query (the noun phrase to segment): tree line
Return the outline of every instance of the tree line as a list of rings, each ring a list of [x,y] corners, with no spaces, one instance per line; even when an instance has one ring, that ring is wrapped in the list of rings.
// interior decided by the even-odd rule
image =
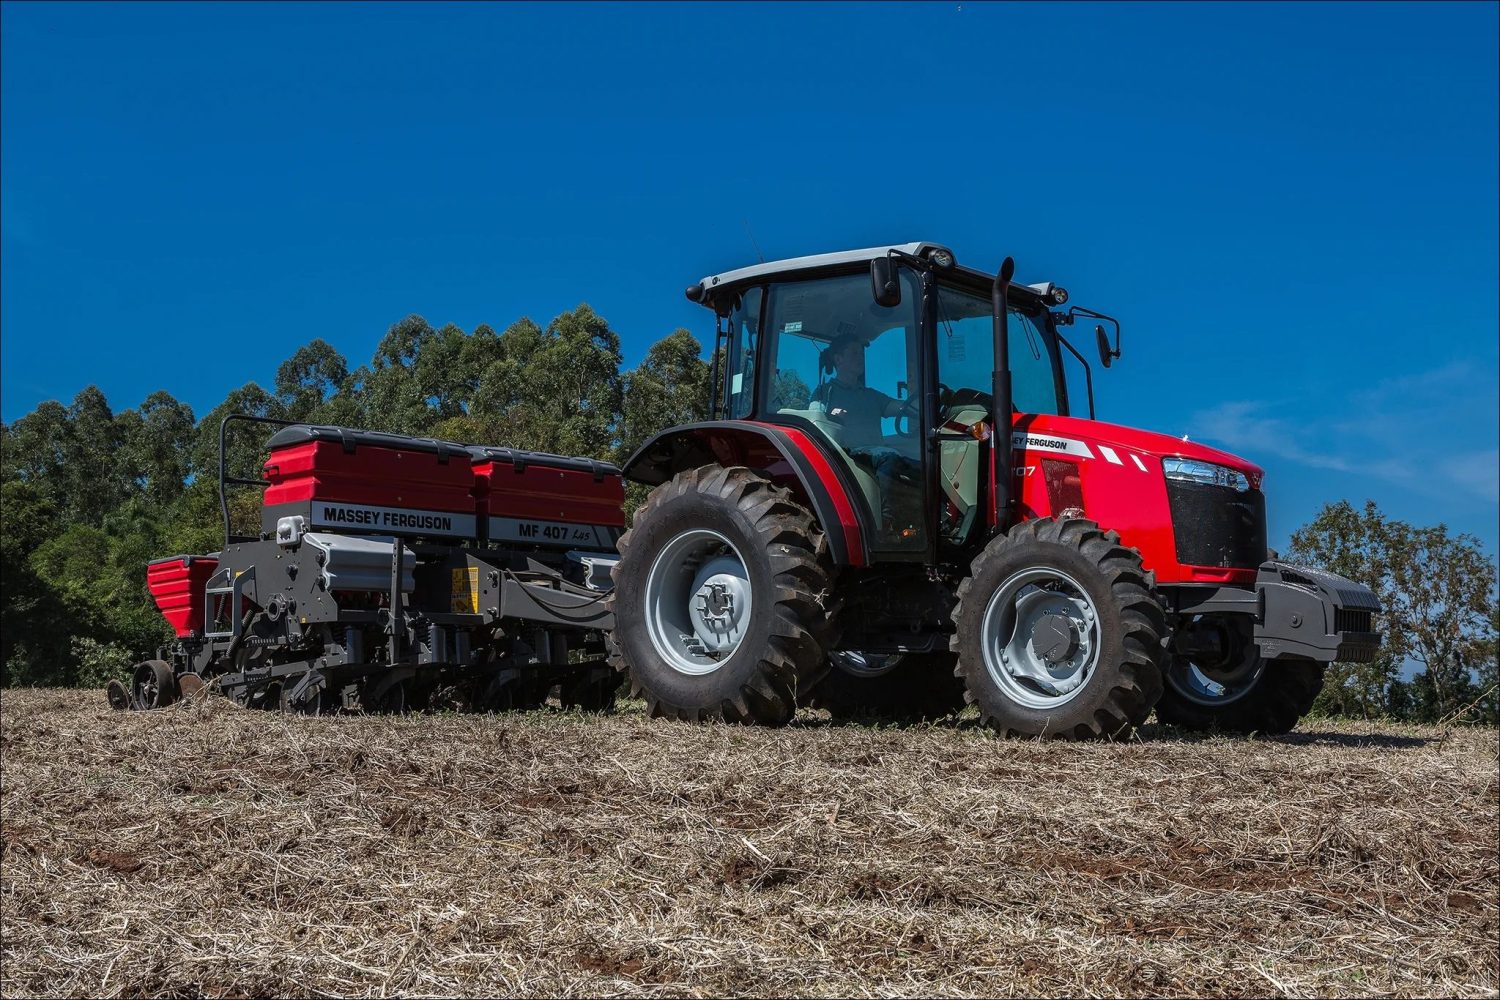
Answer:
[[[135,408],[114,412],[98,387],[88,386],[68,406],[52,400],[0,429],[0,590],[0,685],[98,685],[172,636],[145,589],[145,563],[164,554],[215,552],[223,540],[217,489],[220,420],[230,412],[622,461],[654,431],[703,416],[711,376],[700,341],[681,328],[654,343],[636,368],[624,370],[619,335],[586,304],[542,326],[525,317],[498,332],[484,323],[468,333],[452,323],[439,329],[414,314],[391,326],[368,363],[354,369],[332,345],[315,338],[280,364],[270,388],[249,381],[201,417],[166,391],[154,392]],[[1465,718],[1497,719],[1495,563],[1474,537],[1388,519],[1371,503],[1361,511],[1342,501],[1328,506],[1295,534],[1289,556],[1366,583],[1383,598],[1387,643],[1376,662],[1332,667],[1318,707],[1327,714],[1435,721],[1465,710]],[[229,475],[257,478],[270,428],[237,424],[227,452]],[[240,531],[259,524],[257,493],[233,492],[230,514]],[[1411,681],[1401,676],[1408,660],[1422,668]]]

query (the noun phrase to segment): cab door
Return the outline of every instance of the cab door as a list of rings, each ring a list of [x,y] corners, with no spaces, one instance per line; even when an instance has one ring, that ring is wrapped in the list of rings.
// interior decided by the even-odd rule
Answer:
[[[992,400],[994,349],[991,297],[981,290],[938,284],[931,298],[936,382],[933,420],[938,524],[936,531],[940,547],[960,547],[974,543],[989,524],[988,507],[992,504],[993,488],[990,439],[993,426]],[[1019,413],[1066,414],[1066,393],[1056,339],[1043,311],[1022,309],[1013,303],[1008,315],[1013,402]]]
[[[928,558],[932,549],[927,515],[928,475],[919,388],[925,384],[921,332],[922,295],[914,273],[902,269],[902,302],[886,308],[873,302],[868,269],[845,275],[771,284],[767,294],[759,413],[769,422],[788,424],[816,435],[854,502],[872,555],[877,561],[920,561]],[[829,350],[852,339],[862,346],[863,371],[840,371]],[[894,414],[897,404],[907,404],[910,417]]]

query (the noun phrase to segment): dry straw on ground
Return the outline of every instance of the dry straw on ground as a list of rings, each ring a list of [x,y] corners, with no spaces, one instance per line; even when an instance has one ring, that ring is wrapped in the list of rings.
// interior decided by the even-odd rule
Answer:
[[[606,720],[570,715],[287,718],[211,703],[146,714],[112,713],[98,692],[4,693],[0,993],[26,995],[748,994],[752,995],[1495,994],[1497,986],[1497,751],[1495,730],[1441,732],[1308,722],[1300,734],[1277,740],[1187,739],[1148,729],[1138,741],[1114,746],[1000,742],[970,727],[875,729],[803,722],[781,731],[652,723],[633,711]]]

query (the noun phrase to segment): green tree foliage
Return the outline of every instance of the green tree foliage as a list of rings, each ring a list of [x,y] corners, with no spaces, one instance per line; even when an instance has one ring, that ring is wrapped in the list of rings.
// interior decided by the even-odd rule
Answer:
[[[205,415],[195,431],[191,465],[194,475],[216,480],[220,458],[220,433],[223,419],[232,413],[274,418],[284,418],[284,410],[279,400],[252,381],[230,392],[224,402]],[[267,441],[277,428],[271,425],[242,422],[234,422],[227,427],[225,441],[225,464],[229,476],[244,478],[258,478],[262,473]]]
[[[155,505],[168,505],[180,496],[191,470],[191,460],[196,424],[191,408],[162,390],[149,395],[138,410],[126,410],[117,417],[121,442],[120,460],[126,477],[146,500]]]
[[[9,477],[0,488],[0,595],[3,599],[3,611],[0,615],[0,662],[4,662],[8,684],[34,684],[57,683],[70,657],[64,608],[57,590],[31,567],[30,555],[59,532],[61,521],[55,504],[39,484]]]
[[[701,345],[687,330],[678,329],[652,346],[640,366],[625,376],[617,457],[622,464],[658,430],[704,418],[707,413],[711,366],[700,357]],[[625,506],[627,524],[650,490],[643,484],[627,483]]]
[[[96,524],[124,496],[135,490],[128,464],[119,462],[126,428],[116,421],[101,390],[91,385],[79,393],[70,407],[49,401],[13,424],[6,437],[8,465],[13,466],[15,478],[34,484],[66,520]]]
[[[1487,722],[1497,722],[1493,691],[1486,701],[1484,683],[1493,687],[1496,633],[1496,562],[1471,534],[1450,535],[1445,525],[1418,527],[1384,516],[1372,501],[1360,511],[1344,501],[1325,506],[1317,517],[1292,535],[1291,558],[1331,570],[1367,585],[1378,595],[1384,609],[1385,643],[1378,661],[1364,665],[1339,664],[1330,672],[1321,701],[1325,710],[1345,714],[1384,714],[1436,722],[1472,705],[1470,715],[1488,712]],[[1410,685],[1399,681],[1399,667],[1410,660],[1423,668]]]
[[[710,364],[701,358],[702,346],[688,330],[678,329],[652,346],[640,365],[625,376],[618,456],[622,460],[627,458],[653,434],[664,428],[701,419],[707,411]]]
[[[812,391],[800,374],[793,370],[779,370],[773,374],[770,392],[770,406],[772,410],[791,409],[805,409],[810,405]]]
[[[278,367],[275,382],[276,399],[286,419],[319,423],[340,423],[328,414],[331,401],[342,392],[347,392],[350,375],[346,359],[334,348],[319,338],[301,347]],[[357,416],[357,411],[350,411],[348,416]]]
[[[69,485],[68,442],[73,431],[67,409],[56,401],[45,401],[33,411],[6,428],[6,481],[18,480],[30,484],[40,495],[60,512],[69,501]]]

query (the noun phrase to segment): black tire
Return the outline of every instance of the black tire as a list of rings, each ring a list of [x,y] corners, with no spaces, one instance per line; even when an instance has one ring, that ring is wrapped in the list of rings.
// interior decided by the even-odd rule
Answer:
[[[148,660],[137,664],[133,672],[133,681],[131,689],[131,704],[138,709],[147,710],[169,706],[177,700],[178,694],[176,680],[171,665],[164,660]]]
[[[888,671],[871,676],[853,673],[834,662],[826,676],[811,689],[805,701],[812,707],[827,710],[835,721],[867,719],[908,723],[940,719],[957,713],[965,707],[964,684],[955,674],[956,658],[951,652],[904,654]]]
[[[795,714],[798,692],[823,671],[828,624],[826,605],[831,588],[826,541],[811,515],[784,489],[746,467],[705,466],[685,471],[655,489],[635,514],[632,526],[619,541],[620,560],[613,570],[615,587],[609,600],[616,626],[609,645],[613,665],[631,678],[632,694],[645,698],[650,716],[696,721],[716,720],[783,726]],[[709,673],[682,673],[663,656],[651,638],[646,609],[649,574],[658,557],[681,537],[695,531],[715,532],[736,549],[748,582],[751,609],[738,645]]]
[[[1196,731],[1221,731],[1247,734],[1251,733],[1280,734],[1291,731],[1311,709],[1323,685],[1326,667],[1323,663],[1300,658],[1265,661],[1258,657],[1252,644],[1244,654],[1261,669],[1252,685],[1232,700],[1214,703],[1200,697],[1195,698],[1174,679],[1175,669],[1168,668],[1164,693],[1156,708],[1157,719],[1162,723]],[[1179,667],[1190,661],[1179,657],[1172,666]]]
[[[1121,546],[1119,536],[1087,520],[1042,518],[1025,522],[990,542],[972,563],[970,576],[958,587],[953,648],[958,654],[957,674],[964,680],[967,700],[977,706],[985,725],[1006,736],[1080,738],[1119,737],[1145,722],[1162,692],[1162,668],[1167,630],[1164,612],[1137,551]],[[1097,612],[1097,650],[1090,673],[1067,701],[1049,706],[1028,705],[1007,693],[988,669],[983,649],[984,618],[992,597],[1018,574],[1035,569],[1061,572],[1074,580]]]

